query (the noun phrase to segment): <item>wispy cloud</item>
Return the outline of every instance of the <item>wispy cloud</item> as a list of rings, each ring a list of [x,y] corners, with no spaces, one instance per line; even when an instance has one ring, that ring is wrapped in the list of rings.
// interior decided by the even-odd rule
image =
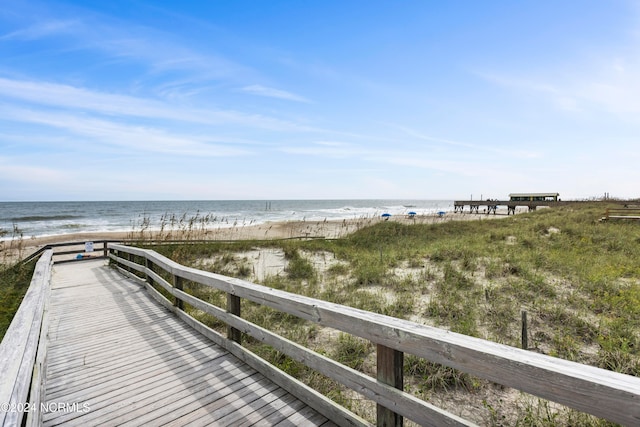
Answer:
[[[478,73],[480,77],[498,86],[511,90],[545,99],[559,110],[571,113],[580,113],[592,111],[606,112],[613,114],[636,114],[640,112],[640,83],[637,78],[640,73],[640,55],[623,57],[601,57],[596,60],[584,60],[577,65],[573,64],[558,65],[555,70],[548,71],[541,75],[523,73],[519,74],[510,74],[502,72],[486,73]]]
[[[286,100],[307,103],[311,103],[308,99],[290,92],[285,91],[273,88],[263,86],[259,85],[252,85],[241,88],[241,91],[255,95],[272,98],[282,99]]]
[[[128,151],[143,151],[176,155],[202,156],[213,157],[246,155],[251,154],[251,151],[216,143],[214,138],[194,135],[184,135],[166,131],[157,127],[121,124],[116,122],[73,114],[38,111],[0,107],[0,112],[4,119],[49,126],[63,130],[81,136],[90,138],[92,142],[98,141],[106,146],[113,146],[124,147]]]
[[[63,34],[72,34],[78,30],[78,21],[72,20],[51,20],[44,22],[40,22],[19,30],[14,31],[0,36],[0,40],[6,41],[11,40],[34,40],[49,36]]]
[[[391,125],[393,127],[412,137],[423,140],[437,143],[437,144],[464,148],[471,150],[482,152],[489,152],[502,155],[507,157],[520,158],[537,158],[542,157],[542,153],[533,150],[513,149],[505,149],[492,146],[483,145],[478,143],[474,144],[443,138],[438,138],[426,135],[419,131],[405,126]]]
[[[390,164],[425,169],[441,171],[469,177],[483,176],[485,172],[482,168],[472,167],[471,162],[451,161],[440,159],[433,159],[425,158],[424,154],[416,155],[395,155],[388,153],[389,155],[382,157],[370,157],[369,160]]]
[[[119,116],[131,116],[158,119],[164,119],[213,125],[224,124],[234,124],[271,130],[290,131],[311,131],[315,129],[284,120],[256,114],[248,114],[236,111],[177,107],[161,101],[124,95],[107,93],[61,84],[0,78],[0,95],[26,101],[30,103],[83,111],[91,111],[96,113]]]
[[[346,158],[363,155],[369,151],[349,143],[330,141],[317,141],[301,146],[283,146],[278,149],[278,151],[291,154],[312,156],[316,156],[332,158]]]
[[[144,72],[157,75],[162,74],[167,75],[178,72],[184,75],[189,75],[192,80],[204,81],[222,79],[238,82],[247,79],[255,79],[261,76],[260,72],[212,49],[197,49],[175,37],[173,32],[134,23],[111,16],[98,13],[85,8],[66,5],[56,10],[31,5],[31,8],[25,6],[24,20],[30,21],[24,27],[0,36],[0,40],[15,41],[29,41],[64,36],[67,50],[88,52],[102,56],[107,60],[123,61],[143,67]]]

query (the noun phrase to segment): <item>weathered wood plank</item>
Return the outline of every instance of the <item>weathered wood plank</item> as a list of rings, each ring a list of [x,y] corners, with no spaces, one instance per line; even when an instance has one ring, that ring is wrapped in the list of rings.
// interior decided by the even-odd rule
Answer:
[[[302,408],[291,415],[284,420],[275,425],[281,427],[297,427],[302,425],[309,426],[319,426],[325,423],[326,418],[311,410],[311,408]]]
[[[112,390],[117,390],[128,384],[134,384],[146,379],[161,375],[169,374],[177,369],[185,366],[193,368],[197,367],[202,361],[208,359],[212,355],[201,352],[188,353],[180,356],[172,352],[170,355],[159,361],[154,363],[147,363],[137,366],[133,365],[120,373],[115,373],[100,381],[81,382],[75,387],[69,386],[62,388],[47,390],[48,397],[55,399],[63,396],[67,399],[73,400],[80,399],[89,399],[103,394]]]
[[[145,271],[145,267],[127,259],[122,258],[118,257],[109,257],[113,260],[134,270],[139,272],[143,272]]]
[[[179,357],[183,363],[190,361],[199,361],[224,354],[221,351],[218,355],[205,353],[206,343],[200,346],[186,345],[182,348],[172,347],[153,347],[143,352],[129,352],[128,357],[118,358],[115,362],[103,359],[87,363],[86,367],[78,367],[74,364],[69,364],[66,369],[68,374],[48,379],[47,388],[51,394],[60,391],[67,393],[71,392],[76,384],[84,382],[105,380],[115,375],[123,375],[133,370],[141,370],[148,366],[156,366],[166,361],[169,356]],[[191,359],[190,354],[195,354],[202,357]]]
[[[168,405],[178,404],[204,391],[209,390],[221,383],[231,382],[249,376],[251,372],[234,365],[235,358],[223,361],[219,368],[213,369],[202,369],[193,372],[181,379],[181,382],[172,388],[173,382],[163,386],[161,390],[156,390],[153,394],[149,391],[143,393],[138,401],[137,395],[132,397],[133,403],[125,407],[126,411],[116,412],[109,417],[105,416],[103,420],[108,420],[109,424],[120,425],[125,422],[134,421],[144,415],[153,413],[157,416],[166,416],[171,417],[171,409]],[[195,373],[196,377],[191,376]]]
[[[264,420],[266,425],[270,426],[274,426],[281,422],[282,422],[296,412],[303,409],[305,405],[298,401],[292,400],[284,406],[277,411],[272,413]]]
[[[249,402],[259,399],[277,386],[263,377],[258,375],[254,377],[245,378],[241,384],[234,384],[220,391],[220,396],[224,395],[224,398],[219,398],[205,404],[201,399],[197,405],[193,405],[191,411],[169,423],[166,427],[180,427],[190,425],[208,425],[214,423],[219,423],[219,419],[234,411]]]
[[[34,365],[40,336],[45,300],[46,290],[49,285],[51,270],[52,249],[44,252],[37,264],[29,287],[18,310],[15,315],[0,345],[0,372],[2,372],[2,381],[0,381],[0,403],[10,405],[10,408],[16,408],[18,404],[27,404],[27,396],[31,387]],[[0,411],[0,425],[20,425],[26,412],[15,410]]]
[[[155,411],[138,417],[132,421],[122,423],[121,426],[133,426],[144,425],[152,423],[157,424],[154,420],[158,419],[159,415],[166,415],[166,422],[162,425],[170,425],[178,419],[197,410],[210,403],[222,400],[225,403],[232,399],[236,393],[243,392],[245,387],[255,382],[261,375],[254,372],[253,374],[228,382],[204,389],[198,392],[189,394],[179,401],[174,401]]]
[[[45,403],[44,389],[45,385],[47,360],[48,351],[47,344],[47,338],[50,315],[49,311],[50,283],[50,276],[48,282],[44,289],[43,302],[43,312],[37,351],[36,358],[33,369],[33,374],[29,393],[30,401],[32,408],[40,408],[42,403]],[[25,427],[37,427],[41,425],[42,421],[42,411],[38,410],[32,410],[27,413]],[[51,269],[51,263],[48,268]]]
[[[293,400],[293,396],[284,394],[284,390],[279,388],[279,391],[274,393],[277,397],[272,401],[246,416],[234,424],[234,427],[245,427],[252,426],[262,420],[265,420],[272,416],[272,414],[277,413],[284,408]]]
[[[275,389],[267,393],[259,399],[235,407],[233,412],[217,420],[220,425],[237,426],[244,422],[251,422],[256,423],[262,418],[261,411],[266,407],[272,407],[272,405],[277,404],[279,398],[284,396],[285,392],[282,388],[276,387]]]
[[[125,385],[120,389],[105,394],[91,403],[91,411],[86,414],[66,414],[55,419],[56,423],[64,421],[66,425],[120,425],[128,421],[133,421],[147,415],[154,414],[157,418],[167,414],[167,405],[182,401],[200,392],[209,390],[219,382],[230,381],[248,376],[251,372],[234,365],[235,358],[224,357],[220,359],[211,359],[196,369],[185,367],[175,370],[171,375],[149,378],[138,383]]]

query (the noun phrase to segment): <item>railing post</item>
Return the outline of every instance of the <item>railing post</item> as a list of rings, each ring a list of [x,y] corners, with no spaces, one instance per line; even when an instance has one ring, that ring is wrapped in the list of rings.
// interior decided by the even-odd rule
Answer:
[[[241,300],[238,296],[228,293],[227,296],[227,312],[236,316],[241,317]],[[227,338],[238,343],[241,343],[241,331],[233,327],[229,326],[227,328]]]
[[[378,344],[377,347],[377,381],[389,385],[397,389],[403,390],[403,352]],[[403,427],[403,417],[389,409],[377,403],[377,427]]]
[[[127,260],[131,262],[133,262],[134,256],[132,253],[128,252],[127,253]],[[126,266],[124,267],[128,270],[127,271],[133,274],[135,274],[135,270],[132,268],[128,266]]]
[[[145,264],[145,268],[148,270],[152,270],[153,264],[149,259],[145,257],[145,261],[144,259]],[[150,275],[146,273],[145,274],[145,278],[148,283],[152,285],[153,285],[153,281]]]
[[[175,289],[182,291],[183,289],[183,278],[174,274],[173,277],[173,285]],[[176,296],[174,300],[174,307],[176,307],[181,310],[184,310],[184,303],[181,299]]]
[[[525,350],[528,350],[528,339],[527,318],[527,312],[523,310],[521,313],[521,348]]]

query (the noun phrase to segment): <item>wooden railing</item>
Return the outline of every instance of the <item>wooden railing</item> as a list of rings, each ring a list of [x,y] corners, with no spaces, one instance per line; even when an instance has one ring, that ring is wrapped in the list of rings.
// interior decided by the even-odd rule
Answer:
[[[607,208],[603,217],[602,220],[612,220],[610,219],[619,220],[640,220],[640,208],[634,208],[629,207],[625,208]]]
[[[28,425],[39,425],[40,406],[43,389],[41,385],[44,379],[43,370],[46,363],[46,353],[45,346],[39,344],[46,341],[42,339],[44,331],[43,325],[47,316],[46,305],[48,299],[53,250],[49,249],[43,252],[36,265],[30,285],[0,345],[0,370],[1,374],[0,387],[0,426],[20,426],[24,422]],[[11,285],[2,283],[3,287]]]
[[[38,258],[29,287],[0,344],[0,426],[41,426],[41,406],[44,387],[47,348],[46,335],[47,309],[50,290],[51,270],[52,264],[93,259],[107,259],[107,244],[114,240],[97,240],[91,253],[85,253],[85,242],[69,242],[46,245],[20,261],[26,263]],[[82,254],[81,258],[67,256]],[[63,257],[63,260],[55,260],[56,257]],[[11,286],[2,282],[3,286]]]
[[[183,266],[151,250],[109,244],[110,258],[124,273],[143,281],[152,295],[187,323],[297,396],[339,425],[368,425],[363,420],[256,356],[241,345],[241,334],[247,334],[311,368],[376,402],[378,406],[378,425],[401,425],[403,416],[423,425],[471,425],[473,424],[403,391],[402,366],[405,352],[510,387],[628,426],[640,426],[640,378],[600,369],[390,317],[269,288],[241,280]],[[372,378],[241,318],[241,299],[249,300],[321,325],[339,330],[371,341],[377,348],[377,379]],[[182,290],[184,281],[197,283],[228,293],[226,310],[198,299]],[[227,338],[196,320],[183,310],[183,302],[214,316],[228,325]],[[154,288],[153,284],[160,286],[173,297],[171,302]],[[162,269],[168,281],[159,274]]]
[[[26,263],[38,257],[47,250],[52,250],[53,258],[66,255],[85,255],[81,258],[77,258],[73,257],[65,260],[54,260],[54,262],[59,263],[100,258],[107,258],[107,243],[122,243],[122,240],[96,240],[91,242],[93,245],[93,252],[85,253],[85,241],[67,242],[48,244],[27,256],[22,262]],[[75,249],[69,250],[58,250],[62,248],[68,248],[72,247]]]

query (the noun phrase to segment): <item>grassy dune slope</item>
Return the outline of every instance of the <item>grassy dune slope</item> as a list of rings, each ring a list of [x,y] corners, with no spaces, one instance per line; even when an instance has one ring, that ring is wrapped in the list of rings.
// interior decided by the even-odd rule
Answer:
[[[513,346],[520,346],[521,311],[527,311],[529,322],[528,342],[530,350],[636,376],[640,375],[640,222],[599,222],[604,206],[600,204],[544,209],[499,220],[465,221],[409,225],[388,221],[361,229],[344,239],[332,240],[247,241],[153,247],[181,263],[228,275],[240,277],[280,289],[443,328]],[[425,399],[483,425],[553,426],[558,425],[610,425],[603,421],[408,355],[405,361],[406,389]],[[365,373],[375,375],[374,346],[358,338],[329,330],[245,301],[242,316]],[[358,396],[261,343],[247,339],[246,344],[273,363],[365,417],[371,418],[376,409]],[[204,299],[224,307],[225,295],[188,283],[185,288]],[[224,325],[207,315],[190,308],[193,315],[221,331]]]

